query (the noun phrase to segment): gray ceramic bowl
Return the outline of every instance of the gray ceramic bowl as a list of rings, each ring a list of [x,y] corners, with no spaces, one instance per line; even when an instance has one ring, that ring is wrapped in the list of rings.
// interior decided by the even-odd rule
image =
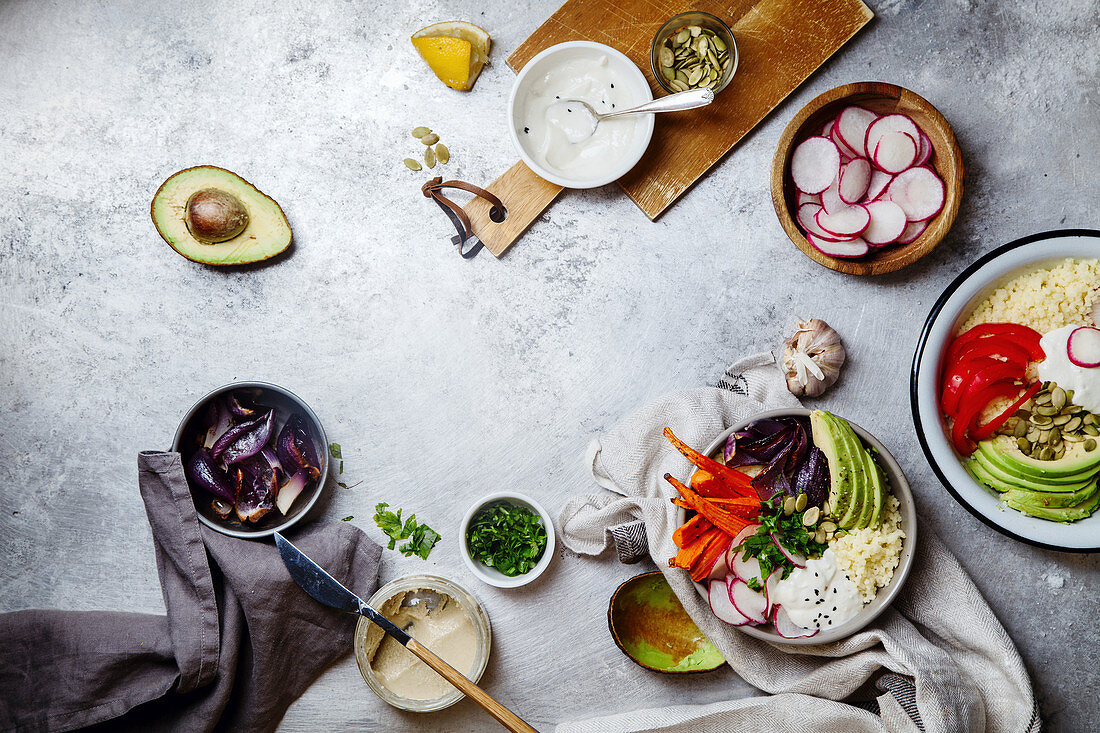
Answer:
[[[216,397],[232,391],[240,391],[248,394],[256,404],[273,408],[276,412],[276,435],[293,413],[299,413],[309,426],[321,464],[321,474],[319,479],[310,483],[297,498],[286,517],[275,509],[255,524],[243,524],[233,516],[223,519],[212,510],[210,497],[188,481],[200,522],[214,530],[230,536],[249,539],[269,537],[276,531],[284,531],[305,516],[321,495],[329,474],[329,455],[327,437],[318,417],[306,403],[290,391],[276,385],[264,382],[246,381],[222,386],[205,395],[188,410],[176,431],[171,449],[182,454],[184,462],[195,452],[198,436],[204,429],[206,405]]]
[[[859,631],[880,615],[896,597],[911,569],[917,533],[915,506],[909,486],[898,463],[879,441],[855,423],[848,421],[858,436],[876,452],[876,457],[889,482],[891,491],[898,500],[902,527],[905,535],[898,565],[889,584],[879,590],[875,598],[864,606],[855,616],[836,628],[820,632],[811,637],[787,639],[774,632],[771,626],[743,626],[733,627],[751,636],[771,642],[793,646],[809,646],[838,641]],[[808,417],[811,411],[802,407],[767,411],[756,414],[724,431],[706,448],[706,455],[713,455],[724,446],[728,436],[758,419],[788,416]],[[696,589],[705,600],[708,596],[707,588],[700,583],[695,583]],[[686,513],[681,508],[678,522],[682,524],[686,519]]]

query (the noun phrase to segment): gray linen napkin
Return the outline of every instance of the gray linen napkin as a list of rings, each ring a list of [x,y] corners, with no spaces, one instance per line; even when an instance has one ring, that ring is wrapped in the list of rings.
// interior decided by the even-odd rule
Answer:
[[[289,706],[328,665],[351,650],[355,618],[315,602],[292,581],[273,543],[230,538],[199,524],[178,453],[144,452],[139,457],[139,486],[152,531],[167,616],[118,612],[70,612],[58,610],[31,610],[0,614],[0,730],[65,731],[94,725],[110,731],[266,731],[274,729]],[[313,524],[288,534],[303,550],[359,595],[370,595],[376,588],[381,548],[357,528],[347,523]]]
[[[797,406],[770,354],[758,354],[733,364],[717,387],[680,391],[656,400],[592,443],[587,451],[596,483],[609,492],[573,498],[563,509],[559,520],[565,545],[578,553],[597,555],[616,542],[621,557],[628,556],[632,523],[643,519],[649,552],[694,621],[744,680],[773,695],[701,706],[685,706],[634,712],[557,726],[558,733],[753,730],[891,731],[1039,733],[1040,726],[1030,682],[1015,646],[959,563],[927,527],[921,526],[914,566],[897,600],[873,624],[844,641],[808,647],[788,647],[757,640],[716,619],[682,570],[667,568],[667,559],[675,554],[676,513],[663,474],[686,475],[690,465],[660,434],[666,425],[690,445],[702,447],[726,427],[764,409]],[[840,702],[873,681],[882,694],[877,699],[878,714]]]

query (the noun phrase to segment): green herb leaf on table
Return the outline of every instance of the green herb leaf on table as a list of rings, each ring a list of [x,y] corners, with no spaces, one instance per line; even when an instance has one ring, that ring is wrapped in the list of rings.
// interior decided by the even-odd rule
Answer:
[[[353,514],[343,518],[341,521],[347,522],[352,520],[354,518]]]
[[[406,556],[416,555],[426,560],[435,544],[441,539],[440,535],[425,524],[418,524],[414,513],[402,522],[402,510],[398,509],[396,513],[388,510],[389,505],[383,502],[376,505],[374,520],[377,525],[390,539],[388,549],[396,549]],[[400,540],[409,540],[399,547],[395,544]]]
[[[546,530],[537,514],[528,508],[501,501],[492,503],[478,511],[470,521],[466,537],[467,546],[473,559],[497,570],[506,576],[513,577],[529,572],[541,559],[547,544]]]
[[[332,458],[337,459],[342,459],[341,446],[337,443],[329,443],[329,450]]]

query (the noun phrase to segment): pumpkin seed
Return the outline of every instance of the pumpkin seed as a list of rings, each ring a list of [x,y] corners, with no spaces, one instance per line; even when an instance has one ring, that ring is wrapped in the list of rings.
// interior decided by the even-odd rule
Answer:
[[[1083,435],[1077,434],[1070,434],[1064,433],[1062,437],[1064,441],[1073,443],[1077,443],[1081,442],[1085,439]]]
[[[1022,438],[1028,433],[1028,427],[1027,423],[1023,420],[1017,420],[1015,427],[1013,434],[1018,438]]]
[[[1017,444],[1022,453],[1029,454],[1031,451],[1031,444],[1027,439],[1023,437],[1018,437]]]
[[[685,28],[680,30],[675,37],[675,41],[677,45],[681,45],[686,42],[691,35],[689,28]]]
[[[802,518],[803,525],[808,527],[816,524],[820,516],[820,509],[815,506],[805,511]]]
[[[1054,456],[1054,460],[1060,460],[1064,455],[1066,450],[1064,446],[1059,446],[1055,451]]]
[[[1052,398],[1049,392],[1041,391],[1035,395],[1034,400],[1036,405],[1047,405],[1051,403]]]
[[[666,46],[662,46],[659,51],[659,55],[660,65],[664,67],[672,66],[675,60],[673,52]]]
[[[1030,421],[1031,424],[1040,427],[1044,427],[1053,423],[1051,417],[1035,413],[1034,412]]]
[[[687,27],[691,37],[698,37],[702,31],[701,27],[696,25],[692,25]]]
[[[1083,446],[1086,452],[1090,452],[1096,448],[1097,442],[1095,439],[1090,438],[1085,440]]]
[[[1093,424],[1086,424],[1082,429],[1084,433],[1085,433],[1091,436],[1096,436],[1100,435],[1100,430]]]
[[[828,516],[830,510],[830,506],[828,502],[829,501],[827,501],[822,504],[822,513],[824,516]]]
[[[682,70],[678,70],[676,74],[676,79],[686,85],[687,85],[689,76],[688,78],[687,74]]]
[[[438,135],[434,133],[430,133],[420,138],[420,141],[425,145],[433,145],[437,143],[440,139]]]
[[[1067,404],[1067,392],[1060,387],[1055,387],[1051,394],[1051,404],[1059,410],[1061,410]]]
[[[697,53],[701,55],[706,55],[709,46],[707,37],[704,35],[697,40],[696,46]]]
[[[1051,430],[1047,429],[1042,429],[1044,430],[1040,430],[1039,443],[1048,443],[1050,439],[1051,434]]]
[[[792,515],[795,511],[796,501],[795,497],[787,496],[783,503],[783,514],[787,516]]]
[[[434,168],[436,164],[436,157],[433,150],[430,146],[425,148],[424,155],[424,161],[428,168]]]
[[[666,80],[673,81],[676,77],[676,71],[669,67],[662,67],[662,74],[665,76]]]
[[[1071,415],[1063,413],[1052,417],[1052,421],[1054,425],[1058,426],[1062,426],[1068,424],[1072,417]]]
[[[1075,416],[1069,418],[1063,425],[1063,432],[1076,432],[1082,425],[1082,421],[1080,417]]]
[[[798,494],[795,504],[795,511],[802,511],[805,509],[808,502],[808,498],[806,494]]]
[[[421,138],[431,133],[431,129],[423,126],[420,126],[413,129],[411,133],[414,138]]]
[[[828,533],[836,532],[837,526],[835,523],[830,521],[826,521],[820,525],[820,529],[821,529]]]
[[[698,83],[703,74],[702,67],[696,66],[689,74],[687,82],[689,86],[693,86]]]
[[[447,164],[449,161],[449,149],[444,144],[440,143],[435,146],[435,156],[440,164]]]
[[[716,35],[711,39],[711,42],[716,48],[719,52],[726,51],[727,47],[724,41]]]
[[[1047,446],[1041,449],[1039,456],[1039,460],[1048,461],[1052,459],[1054,454],[1054,450],[1051,447]]]
[[[1037,445],[1033,447],[1029,457],[1035,458],[1033,459],[1039,460],[1041,455],[1042,447]]]
[[[826,532],[818,528],[814,536],[815,541],[820,544],[823,544],[827,541],[828,537]]]
[[[687,84],[681,81],[677,77],[669,82],[669,86],[678,91],[687,91],[689,88]]]
[[[1098,420],[1097,415],[1090,413],[1083,418],[1083,422],[1088,425],[1096,425]]]
[[[407,158],[403,161],[407,168],[414,171],[421,171],[422,167],[420,163],[412,158]]]
[[[1074,390],[1070,389],[1071,390],[1065,390],[1067,403],[1071,403],[1073,399],[1074,394]]]
[[[1035,408],[1035,412],[1036,414],[1049,417],[1060,413],[1060,409],[1055,407],[1052,403],[1047,405],[1040,405]]]

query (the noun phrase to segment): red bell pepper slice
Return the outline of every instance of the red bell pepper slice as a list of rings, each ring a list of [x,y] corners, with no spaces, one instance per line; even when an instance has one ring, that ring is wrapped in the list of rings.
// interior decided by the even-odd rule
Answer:
[[[957,362],[944,377],[944,387],[941,399],[941,407],[946,415],[953,417],[958,411],[959,402],[962,398],[975,373],[984,368],[992,368],[1004,363],[990,357],[980,357],[970,360],[962,360]],[[1018,371],[1022,374],[1023,370]]]
[[[1042,385],[1042,382],[1036,382],[1023,393],[1015,402],[999,415],[985,425],[977,428],[971,431],[970,436],[974,441],[980,441],[986,439],[1004,424],[1024,403],[1038,392]]]
[[[967,456],[974,452],[976,446],[967,436],[983,409],[993,400],[999,397],[1016,395],[1020,387],[1012,381],[1004,380],[989,384],[977,391],[965,395],[955,416],[952,428],[952,441],[956,450],[962,455]]]
[[[1008,339],[988,337],[974,340],[966,344],[959,349],[957,359],[961,362],[971,359],[982,357],[1001,357],[1005,360],[1019,365],[1024,370],[1032,359],[1028,350],[1014,341]]]
[[[1045,354],[1039,344],[1041,334],[1030,328],[1019,324],[1005,323],[989,323],[976,326],[956,337],[949,347],[945,363],[951,364],[955,362],[964,347],[977,340],[996,336],[1013,342],[1027,350],[1031,360],[1041,360],[1045,358]]]

